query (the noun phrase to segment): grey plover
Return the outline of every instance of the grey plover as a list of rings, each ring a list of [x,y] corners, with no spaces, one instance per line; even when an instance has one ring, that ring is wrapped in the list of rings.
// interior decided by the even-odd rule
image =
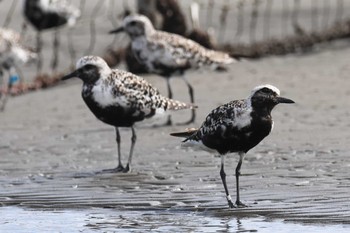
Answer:
[[[182,144],[183,147],[192,147],[221,155],[221,167],[220,174],[225,191],[229,207],[231,208],[235,207],[231,199],[226,183],[226,175],[224,169],[224,156],[229,153],[237,152],[239,155],[239,161],[235,171],[236,181],[236,207],[242,207],[246,206],[240,201],[239,188],[239,179],[242,162],[245,155],[248,151],[262,141],[273,129],[273,122],[271,114],[272,109],[279,103],[295,103],[291,100],[280,96],[280,90],[271,85],[262,85],[256,87],[252,90],[251,94],[247,99],[239,100],[235,100],[220,106],[213,110],[207,117],[199,129],[189,129],[185,132],[170,134],[174,136],[186,137]]]
[[[19,80],[18,72],[16,69],[18,65],[29,63],[37,58],[37,54],[23,44],[21,38],[20,34],[15,31],[11,29],[4,28],[0,28],[0,82],[4,88],[3,89],[3,93],[0,92],[0,111],[4,110],[7,100],[8,94],[13,84]],[[3,81],[4,71],[9,72],[9,77],[7,83]]]
[[[27,20],[39,31],[55,28],[68,24],[70,26],[75,25],[76,21],[80,16],[80,10],[69,3],[68,1],[64,0],[26,0],[24,4],[24,14]]]
[[[42,67],[41,51],[42,45],[41,36],[41,32],[46,30],[53,29],[57,29],[65,25],[72,26],[74,25],[81,14],[79,9],[66,0],[25,0],[23,12],[25,17],[30,24],[36,29],[37,33],[37,51],[39,55],[38,64],[38,72],[40,72]],[[57,53],[59,45],[58,35],[56,30],[53,45],[54,53]],[[57,64],[57,57],[54,57],[53,63],[52,65],[54,69]]]
[[[124,31],[129,35],[132,41],[131,44],[132,50],[135,56],[140,63],[146,66],[149,71],[160,75],[166,78],[168,91],[168,97],[172,98],[172,92],[170,84],[170,78],[177,75],[181,76],[187,85],[190,97],[191,103],[194,103],[194,91],[192,86],[184,76],[184,72],[189,69],[196,69],[202,66],[208,66],[214,69],[231,63],[235,60],[226,53],[207,49],[195,42],[191,40],[178,35],[162,31],[156,30],[149,19],[142,15],[129,15],[123,21],[122,26],[117,29],[110,31],[110,33],[118,33]],[[191,119],[186,123],[192,123],[195,119],[195,112],[193,109]],[[168,124],[171,124],[170,118]]]
[[[118,147],[118,167],[106,171],[119,172],[128,172],[130,168],[133,151],[136,140],[136,133],[134,127],[134,123],[159,114],[163,114],[168,110],[172,110],[191,109],[196,107],[192,104],[188,104],[184,103],[164,97],[144,79],[129,72],[110,68],[102,58],[95,56],[85,56],[78,60],[75,71],[63,77],[62,80],[66,80],[75,77],[80,78],[83,82],[82,97],[86,104],[94,115],[100,120],[105,123],[114,126],[116,131],[116,140]],[[119,127],[130,127],[132,131],[131,146],[128,161],[126,167],[123,167],[121,161],[120,140]]]

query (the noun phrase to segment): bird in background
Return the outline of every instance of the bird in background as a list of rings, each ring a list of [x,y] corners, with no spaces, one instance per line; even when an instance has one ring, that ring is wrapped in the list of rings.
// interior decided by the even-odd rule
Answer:
[[[294,101],[280,96],[280,90],[271,85],[262,85],[254,88],[247,99],[235,100],[220,106],[211,111],[202,124],[198,129],[191,128],[184,132],[170,134],[173,136],[187,137],[182,143],[182,147],[191,147],[195,149],[204,150],[213,153],[221,155],[221,164],[220,175],[225,191],[228,204],[230,208],[237,207],[245,207],[246,205],[241,202],[239,190],[239,178],[241,174],[241,167],[245,154],[251,149],[260,143],[265,137],[269,135],[273,128],[273,122],[271,114],[272,109],[277,105],[281,103],[294,103]],[[226,182],[226,175],[224,169],[224,159],[226,154],[236,152],[239,156],[239,161],[235,170],[236,182],[236,200],[234,205],[228,190]]]
[[[56,68],[58,61],[58,52],[59,44],[58,33],[57,29],[61,28],[63,26],[67,25],[70,27],[74,26],[81,13],[79,9],[71,4],[69,1],[63,0],[25,0],[24,3],[23,12],[26,19],[35,29],[37,32],[37,50],[39,57],[38,61],[37,68],[38,73],[40,73],[42,68],[42,59],[41,55],[42,45],[41,32],[46,30],[55,29],[54,39],[53,44],[54,57],[51,65],[53,70]]]
[[[164,97],[144,79],[129,72],[116,69],[111,69],[102,58],[95,56],[84,56],[78,60],[75,71],[63,77],[62,80],[66,80],[75,77],[80,78],[83,82],[82,93],[82,97],[84,101],[93,114],[101,121],[107,124],[115,127],[116,136],[116,140],[118,148],[118,166],[114,169],[103,170],[109,172],[129,172],[134,148],[136,141],[136,133],[134,127],[134,123],[150,118],[165,114],[168,111],[186,109],[192,109],[196,107],[192,104],[188,104]],[[121,161],[121,152],[119,127],[130,127],[132,132],[131,145],[127,164],[124,168]]]
[[[195,103],[194,90],[192,86],[186,78],[184,74],[187,69],[197,69],[203,66],[207,66],[216,69],[228,64],[233,63],[235,60],[226,53],[207,49],[195,42],[179,35],[157,30],[153,26],[151,22],[146,16],[140,15],[131,15],[124,18],[122,26],[109,32],[112,33],[126,32],[131,39],[131,44],[132,50],[135,56],[140,63],[146,66],[149,72],[158,74],[166,79],[169,99],[173,97],[170,81],[170,78],[174,76],[180,76],[185,82],[188,88],[191,103]],[[196,115],[193,109],[190,120],[184,124],[189,124],[195,121]],[[169,117],[167,124],[168,126],[172,124],[171,120]]]
[[[20,34],[15,31],[11,29],[4,28],[0,28],[0,84],[2,84],[3,88],[2,92],[0,92],[0,111],[4,111],[8,97],[8,93],[11,89],[14,84],[19,81],[18,69],[17,69],[19,65],[26,64],[37,59],[37,54],[31,49],[25,46],[22,42]],[[4,74],[5,70],[9,75],[9,77],[7,81],[8,82],[4,81]]]

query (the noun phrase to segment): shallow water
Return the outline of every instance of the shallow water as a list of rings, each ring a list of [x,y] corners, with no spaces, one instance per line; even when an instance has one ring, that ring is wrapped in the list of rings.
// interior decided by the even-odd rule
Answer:
[[[94,208],[71,210],[53,210],[30,209],[11,206],[0,208],[0,232],[87,232],[123,232],[127,231],[138,232],[144,231],[161,232],[262,232],[311,232],[315,233],[320,232],[331,232],[344,233],[350,231],[350,225],[331,225],[311,224],[305,225],[293,223],[285,222],[281,220],[269,220],[262,216],[250,217],[238,217],[226,216],[216,217],[203,213],[183,211],[156,211],[152,210],[148,211],[135,211],[111,209]]]

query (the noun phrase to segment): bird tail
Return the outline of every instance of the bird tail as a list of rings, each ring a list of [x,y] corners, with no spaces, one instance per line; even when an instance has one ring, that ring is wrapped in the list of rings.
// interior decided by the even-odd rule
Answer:
[[[182,137],[186,138],[192,135],[199,130],[197,129],[199,128],[187,128],[186,131],[180,132],[176,132],[169,134],[172,136],[178,137]]]
[[[186,103],[179,101],[167,98],[166,97],[167,110],[176,110],[189,109],[193,109],[197,108],[197,106],[193,104],[189,103]]]

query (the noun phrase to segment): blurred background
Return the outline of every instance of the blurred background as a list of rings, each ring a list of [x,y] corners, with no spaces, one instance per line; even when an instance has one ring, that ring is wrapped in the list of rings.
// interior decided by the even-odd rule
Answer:
[[[59,27],[41,31],[42,45],[42,68],[38,69],[36,65],[30,65],[20,68],[24,81],[28,83],[35,81],[45,83],[41,86],[49,86],[55,82],[56,74],[64,72],[74,66],[76,59],[84,55],[91,54],[103,56],[112,67],[126,60],[127,69],[135,73],[141,73],[145,71],[142,67],[138,67],[127,49],[130,39],[125,35],[108,35],[108,31],[119,26],[123,17],[128,14],[137,12],[147,15],[159,29],[180,34],[195,40],[207,47],[229,52],[232,56],[250,58],[259,58],[271,55],[281,55],[291,53],[303,53],[318,49],[320,45],[327,46],[331,40],[350,37],[350,25],[349,16],[350,2],[343,0],[282,0],[200,0],[196,1],[174,0],[121,1],[107,0],[92,1],[80,0],[73,0],[68,2],[80,10],[80,16],[74,25],[68,26],[64,25]],[[1,9],[0,20],[2,27],[12,29],[20,34],[25,45],[37,51],[36,36],[37,32],[24,16],[24,1],[18,0],[9,1],[5,0],[0,2]],[[54,48],[55,37],[58,41],[56,52]]]

